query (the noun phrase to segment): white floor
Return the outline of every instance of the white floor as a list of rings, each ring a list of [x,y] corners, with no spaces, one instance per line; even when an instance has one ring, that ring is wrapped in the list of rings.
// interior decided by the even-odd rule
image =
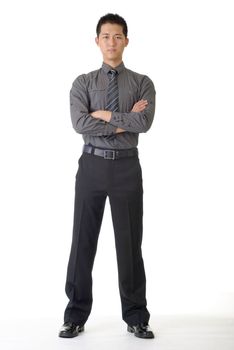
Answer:
[[[13,322],[7,321],[0,321],[0,349],[7,350],[71,350],[75,349],[90,350],[136,350],[140,349],[175,350],[234,350],[234,318],[228,318],[188,316],[184,317],[180,316],[151,316],[150,324],[155,333],[156,338],[147,340],[139,339],[126,331],[126,326],[124,322],[116,318],[93,318],[86,323],[84,332],[77,337],[72,339],[62,339],[57,336],[61,324],[56,320],[43,320],[17,321]]]

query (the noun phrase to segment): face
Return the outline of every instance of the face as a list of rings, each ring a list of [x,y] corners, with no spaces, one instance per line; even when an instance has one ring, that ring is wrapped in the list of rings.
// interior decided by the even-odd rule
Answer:
[[[121,25],[115,24],[106,23],[101,26],[101,30],[99,36],[95,39],[98,46],[99,46],[101,51],[103,55],[104,62],[108,63],[115,62],[113,63],[121,62],[122,60],[122,56],[124,49],[127,45],[128,44],[128,40],[123,33],[123,29]]]

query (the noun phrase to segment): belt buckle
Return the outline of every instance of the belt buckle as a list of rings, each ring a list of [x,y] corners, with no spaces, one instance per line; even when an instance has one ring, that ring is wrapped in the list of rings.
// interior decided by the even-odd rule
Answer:
[[[114,160],[115,158],[115,151],[113,150],[104,150],[104,159]],[[108,156],[109,153],[111,153],[111,156]]]

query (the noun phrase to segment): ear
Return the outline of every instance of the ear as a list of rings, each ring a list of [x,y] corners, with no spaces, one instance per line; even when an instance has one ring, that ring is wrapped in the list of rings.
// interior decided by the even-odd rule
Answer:
[[[125,47],[128,46],[129,40],[128,38],[125,38]]]
[[[99,46],[99,38],[97,36],[95,39],[96,44]]]

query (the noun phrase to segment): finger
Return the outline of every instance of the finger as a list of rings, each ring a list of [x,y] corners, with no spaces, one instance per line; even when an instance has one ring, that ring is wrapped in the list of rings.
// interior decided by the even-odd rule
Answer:
[[[142,100],[138,102],[139,105],[143,105],[148,104],[147,100]]]

